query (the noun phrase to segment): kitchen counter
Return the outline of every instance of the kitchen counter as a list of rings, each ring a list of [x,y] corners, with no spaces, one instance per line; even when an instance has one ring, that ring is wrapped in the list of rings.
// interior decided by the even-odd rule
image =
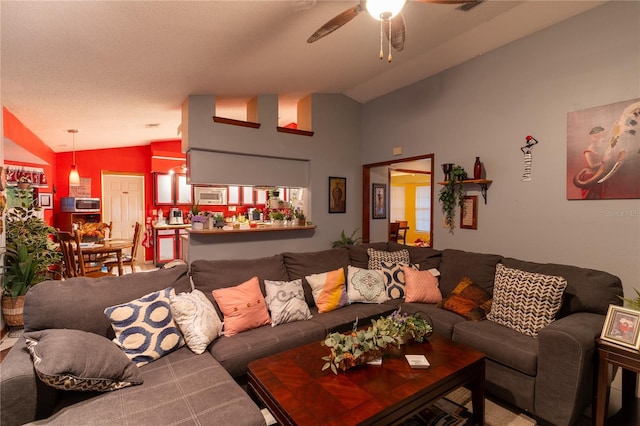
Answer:
[[[243,233],[241,234],[251,233],[274,232],[294,231],[307,230],[312,230],[316,228],[316,225],[294,226],[267,226],[252,228],[228,229],[217,228],[213,229],[205,229],[199,230],[189,229],[189,234],[209,235],[234,234]]]
[[[175,225],[165,224],[159,225],[161,224],[154,224],[153,227],[155,229],[189,229],[191,228],[191,224],[179,224]]]

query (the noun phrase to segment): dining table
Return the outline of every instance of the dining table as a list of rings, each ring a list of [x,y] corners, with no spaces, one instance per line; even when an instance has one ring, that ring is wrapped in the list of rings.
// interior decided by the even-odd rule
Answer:
[[[118,262],[118,275],[124,275],[124,269],[122,261],[122,250],[133,247],[133,241],[124,239],[106,239],[98,243],[81,243],[81,247],[83,255],[93,256],[98,257],[107,256],[111,254],[115,254]]]

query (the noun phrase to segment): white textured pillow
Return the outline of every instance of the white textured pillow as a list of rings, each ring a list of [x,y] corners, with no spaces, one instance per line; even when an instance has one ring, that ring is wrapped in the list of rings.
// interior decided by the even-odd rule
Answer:
[[[189,293],[182,293],[170,296],[170,301],[171,311],[175,321],[182,332],[189,348],[196,354],[202,354],[210,343],[222,334],[222,323],[213,305],[200,290],[196,289]]]
[[[350,302],[375,303],[382,303],[388,300],[385,284],[385,280],[379,271],[359,268],[349,265],[348,267],[347,290],[347,294]]]
[[[312,316],[308,306],[305,301],[302,279],[298,279],[291,281],[274,281],[264,280],[266,293],[265,301],[271,313],[271,325],[275,326],[286,323],[310,319]]]
[[[367,248],[367,253],[369,257],[368,264],[368,269],[374,269],[378,270],[382,268],[381,262],[397,263],[401,263],[410,264],[410,255],[408,250],[404,249],[397,251],[392,251],[394,252],[376,250],[371,248]]]

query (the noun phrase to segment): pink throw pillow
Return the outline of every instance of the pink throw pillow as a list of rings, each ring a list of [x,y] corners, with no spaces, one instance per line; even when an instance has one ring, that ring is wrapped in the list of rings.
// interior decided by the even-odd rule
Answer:
[[[228,337],[255,328],[265,325],[270,324],[271,320],[268,313],[265,301],[260,289],[258,277],[254,277],[238,286],[218,289],[212,291],[213,296],[224,316],[224,335]]]
[[[405,302],[436,303],[440,302],[442,299],[442,295],[438,283],[438,279],[429,271],[419,271],[408,266],[403,266],[406,284],[405,285]]]

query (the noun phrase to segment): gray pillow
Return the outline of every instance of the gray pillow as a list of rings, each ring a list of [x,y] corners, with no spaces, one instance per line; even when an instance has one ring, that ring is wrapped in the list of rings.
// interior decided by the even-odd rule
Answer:
[[[106,338],[93,333],[71,329],[50,329],[46,330],[23,333],[32,358],[37,375],[44,383],[57,389],[79,391],[110,391],[143,383],[142,375],[139,370],[120,349],[117,345]]]

